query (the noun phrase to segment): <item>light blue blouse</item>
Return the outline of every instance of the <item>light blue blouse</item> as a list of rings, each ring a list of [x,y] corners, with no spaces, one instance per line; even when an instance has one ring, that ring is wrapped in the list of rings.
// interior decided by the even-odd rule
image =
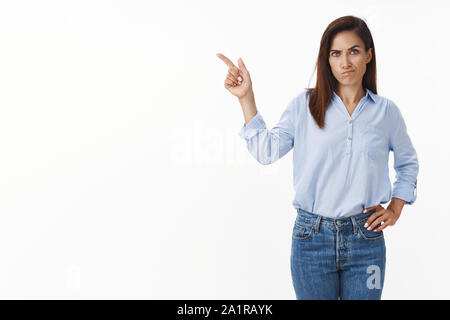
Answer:
[[[396,104],[389,99],[378,95],[366,88],[366,94],[359,102],[351,116],[341,99],[335,92],[325,115],[325,127],[320,129],[311,115],[308,108],[309,97],[306,88],[290,101],[277,124],[269,131],[259,111],[248,124],[243,126],[238,134],[245,140],[250,153],[258,162],[265,165],[273,163],[285,155],[293,148],[293,184],[295,195],[292,203],[294,207],[324,216],[335,218],[346,217],[361,213],[364,208],[389,202],[393,196],[405,200],[405,204],[413,204],[416,199],[416,191],[419,166],[416,152],[407,133],[407,128],[401,113]],[[390,151],[394,151],[394,168],[396,172],[396,179],[392,188],[389,176],[388,160]]]

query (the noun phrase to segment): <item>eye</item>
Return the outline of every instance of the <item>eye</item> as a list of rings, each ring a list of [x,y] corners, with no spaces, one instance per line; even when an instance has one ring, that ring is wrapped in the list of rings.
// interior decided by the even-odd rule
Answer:
[[[337,53],[339,53],[335,51],[331,53],[331,56],[337,57],[338,56],[333,54]],[[355,51],[356,53],[360,52],[356,49],[352,49],[351,52]]]

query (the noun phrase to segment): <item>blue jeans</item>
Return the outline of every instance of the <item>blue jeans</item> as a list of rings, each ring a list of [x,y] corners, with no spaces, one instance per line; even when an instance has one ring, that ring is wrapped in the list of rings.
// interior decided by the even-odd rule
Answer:
[[[297,299],[313,299],[342,300],[355,299],[360,300],[369,299],[380,300],[384,282],[386,253],[383,231],[378,232],[364,228],[365,221],[376,209],[371,210],[366,213],[360,213],[349,217],[337,219],[326,217],[305,211],[298,208],[292,235],[292,243],[290,264],[293,283]]]

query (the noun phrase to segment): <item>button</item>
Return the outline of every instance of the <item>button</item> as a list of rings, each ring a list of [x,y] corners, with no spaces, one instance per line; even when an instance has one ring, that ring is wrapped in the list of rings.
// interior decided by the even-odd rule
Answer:
[[[352,120],[349,120],[350,125],[352,122]]]
[[[352,138],[350,137],[348,137],[348,140],[352,140]]]

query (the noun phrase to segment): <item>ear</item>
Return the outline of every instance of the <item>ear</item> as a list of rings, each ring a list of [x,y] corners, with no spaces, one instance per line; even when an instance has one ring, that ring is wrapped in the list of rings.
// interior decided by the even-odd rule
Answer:
[[[372,48],[369,48],[368,52],[367,53],[367,59],[366,64],[370,62],[372,59]]]

